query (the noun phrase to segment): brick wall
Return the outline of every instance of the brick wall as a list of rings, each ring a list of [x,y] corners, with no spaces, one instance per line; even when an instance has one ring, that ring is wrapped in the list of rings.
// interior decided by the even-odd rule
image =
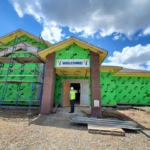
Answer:
[[[100,81],[100,77],[99,62],[99,55],[97,53],[91,52],[91,115],[94,117],[102,117],[101,102],[101,94]],[[94,107],[94,100],[99,100],[100,107]]]
[[[45,71],[44,84],[43,90],[42,101],[41,110],[41,114],[47,115],[52,113],[53,105],[54,92],[55,82],[55,74],[56,72],[54,67],[55,57],[55,52],[52,53],[48,55],[47,56],[46,67]]]

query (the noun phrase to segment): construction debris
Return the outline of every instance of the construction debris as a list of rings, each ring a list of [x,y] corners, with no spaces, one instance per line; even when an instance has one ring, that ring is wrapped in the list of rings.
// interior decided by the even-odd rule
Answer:
[[[53,113],[56,113],[57,108],[59,103],[56,103],[54,108],[53,109]]]
[[[137,128],[138,124],[132,121],[124,121],[114,120],[102,119],[92,118],[82,117],[74,116],[70,121],[74,123],[89,124],[97,125],[107,127],[123,128],[124,129],[139,130],[141,130],[141,128]]]

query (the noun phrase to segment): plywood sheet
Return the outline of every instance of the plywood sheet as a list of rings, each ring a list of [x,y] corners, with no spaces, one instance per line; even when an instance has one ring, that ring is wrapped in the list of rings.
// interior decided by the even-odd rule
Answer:
[[[63,95],[63,107],[70,106],[70,101],[69,97],[70,89],[70,83],[68,82],[64,82]]]

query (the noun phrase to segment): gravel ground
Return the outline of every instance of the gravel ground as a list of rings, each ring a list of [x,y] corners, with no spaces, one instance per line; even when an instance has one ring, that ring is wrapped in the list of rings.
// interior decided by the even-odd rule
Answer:
[[[126,131],[126,136],[118,136],[110,135],[94,134],[88,133],[87,129],[87,125],[73,124],[69,122],[72,116],[87,116],[81,112],[82,107],[77,107],[75,114],[69,114],[69,108],[59,108],[57,113],[53,114],[49,116],[38,116],[40,110],[31,110],[33,111],[14,109],[16,110],[0,109],[0,149],[22,150],[23,149],[48,150],[46,149],[53,150],[58,150],[62,149],[67,150],[98,150],[102,149],[113,150],[150,150],[150,139],[144,135],[140,132],[132,132]],[[145,130],[150,127],[150,113],[146,111],[140,110],[130,109],[128,110],[110,110],[106,111],[105,115],[109,116],[113,114],[114,115],[126,118],[126,120],[133,120],[140,123],[140,127],[144,128],[145,132],[150,135],[150,130]],[[150,110],[150,108],[147,109]]]

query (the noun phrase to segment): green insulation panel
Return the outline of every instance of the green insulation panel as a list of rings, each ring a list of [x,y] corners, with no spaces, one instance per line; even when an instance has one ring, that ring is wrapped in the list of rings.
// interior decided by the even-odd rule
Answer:
[[[102,106],[115,106],[116,104],[115,98],[116,96],[115,90],[114,77],[114,73],[110,72],[100,72],[100,76],[101,92],[101,102]]]
[[[90,64],[90,50],[85,49],[74,44],[71,45],[66,47],[58,51],[56,51],[55,56],[55,67],[57,67],[57,60],[60,59],[89,59],[89,66]]]
[[[56,74],[55,83],[55,87],[54,98],[54,102],[57,102],[61,104],[61,95],[62,83],[62,79],[89,79],[89,103],[91,106],[91,84],[90,77],[68,77],[60,76]]]
[[[2,104],[16,105],[16,101],[12,101],[17,99],[17,95],[18,96],[18,100],[26,100],[30,100],[31,97],[32,83],[21,83],[20,85],[17,83],[9,83],[8,86],[5,96],[5,98]],[[19,68],[18,70],[9,70],[9,71],[9,75],[34,75],[34,70],[27,70],[29,69],[33,69],[37,68],[38,69],[40,68],[40,64],[32,63],[24,63],[26,64],[18,63],[14,63],[12,68]],[[39,70],[38,72],[37,70],[37,76],[33,77],[34,76],[22,76],[24,77],[18,76],[8,76],[7,79],[7,80],[28,81],[38,81]],[[9,68],[9,64],[7,63],[3,64],[0,64],[0,77],[0,81],[4,81],[6,80],[6,76],[1,76],[2,75],[7,75],[7,72],[8,70],[2,70],[7,68]],[[23,41],[24,41],[33,45],[38,45],[39,42],[24,35],[24,36],[18,38]],[[35,57],[35,56],[29,53],[16,53],[12,54],[12,57]],[[39,105],[39,103],[34,102],[35,99],[36,101],[36,96],[37,84],[35,85],[36,90],[34,90],[33,96],[33,100],[32,104],[30,105]],[[0,83],[0,101],[3,91],[3,90],[5,83]],[[29,105],[30,102],[28,101],[21,102],[19,101],[17,103],[17,105]],[[13,45],[15,40],[13,40],[4,44],[11,47]],[[41,42],[40,47],[41,49],[45,49],[46,47],[47,46],[42,43]],[[21,67],[26,68],[22,73],[20,69]],[[11,57],[11,54],[7,56],[7,57]],[[19,91],[19,97],[18,95],[17,91],[18,93]],[[11,101],[6,101],[8,100],[13,100]],[[20,42],[19,39],[18,42]],[[21,50],[19,51],[24,51],[22,50]],[[20,86],[20,91],[19,89]],[[0,50],[2,50],[1,48]]]
[[[148,96],[145,94],[150,92],[150,77],[134,77],[126,76],[128,77],[121,76],[119,77],[114,77],[115,84],[116,96],[115,101],[116,99],[117,104],[131,104],[146,105],[150,105],[150,97],[146,97]]]

